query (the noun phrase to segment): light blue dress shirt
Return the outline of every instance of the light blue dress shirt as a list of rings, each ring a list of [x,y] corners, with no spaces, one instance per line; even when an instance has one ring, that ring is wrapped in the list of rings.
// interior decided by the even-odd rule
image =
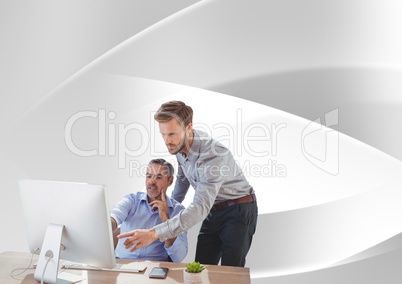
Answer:
[[[161,223],[158,210],[152,211],[147,200],[147,192],[136,192],[138,193],[126,195],[116,206],[112,211],[111,217],[115,219],[118,225],[120,225],[121,233],[123,233],[137,229],[149,229]],[[132,252],[123,245],[125,239],[120,239],[115,250],[115,255],[117,258],[132,259],[141,259],[150,260],[167,261],[169,255],[173,262],[181,262],[186,256],[188,249],[187,233],[183,232],[182,234],[178,235],[173,245],[168,248],[165,247],[165,243],[157,240],[150,245]],[[169,217],[170,218],[177,215],[185,207],[170,197],[166,196],[168,205]]]

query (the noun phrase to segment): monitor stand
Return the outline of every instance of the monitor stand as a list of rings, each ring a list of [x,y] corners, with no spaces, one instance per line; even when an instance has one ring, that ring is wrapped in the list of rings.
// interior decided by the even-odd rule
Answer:
[[[42,283],[57,284],[72,283],[62,279],[57,279],[59,265],[60,253],[61,248],[65,246],[62,245],[62,238],[64,227],[64,225],[56,224],[49,224],[47,228],[43,243],[37,265],[34,276],[35,280],[36,280]]]

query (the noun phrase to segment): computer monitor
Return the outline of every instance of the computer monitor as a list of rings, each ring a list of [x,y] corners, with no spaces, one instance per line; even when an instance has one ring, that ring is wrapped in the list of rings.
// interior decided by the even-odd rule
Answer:
[[[19,184],[23,210],[26,223],[29,251],[40,254],[35,272],[35,279],[49,283],[57,283],[57,276],[60,258],[66,260],[72,261],[103,268],[113,268],[116,264],[115,259],[110,215],[107,207],[106,188],[102,185],[79,183],[35,180],[20,180]]]

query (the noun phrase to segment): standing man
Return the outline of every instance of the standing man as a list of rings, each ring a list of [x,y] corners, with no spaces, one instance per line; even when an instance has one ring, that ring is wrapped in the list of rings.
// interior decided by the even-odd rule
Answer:
[[[192,128],[192,108],[179,101],[171,101],[161,105],[154,117],[159,124],[160,132],[170,154],[176,155],[178,163],[178,173],[173,193],[173,197],[181,203],[191,185],[195,190],[193,202],[177,216],[148,230],[136,230],[119,236],[119,238],[127,237],[125,244],[128,249],[135,250],[148,245],[157,239],[164,240],[181,234],[200,221],[204,220],[199,232],[195,260],[205,264],[218,264],[220,259],[222,265],[237,266],[244,266],[246,256],[249,250],[256,227],[258,211],[254,190],[248,182],[229,150],[219,142],[211,138],[204,132]]]
[[[136,229],[151,228],[161,223],[178,214],[185,207],[165,194],[168,188],[173,182],[174,167],[163,159],[153,159],[148,163],[146,174],[146,192],[138,192],[134,194],[128,194],[121,200],[118,203],[111,213],[112,228],[113,232],[120,231],[122,233],[129,232]],[[148,260],[181,262],[186,256],[188,249],[187,234],[185,233],[177,237],[169,238],[163,241],[156,240],[147,247],[131,252],[126,248],[122,240],[118,241],[115,251],[116,258],[132,259],[144,259]],[[114,243],[116,247],[117,238]],[[118,224],[122,227],[117,228]]]

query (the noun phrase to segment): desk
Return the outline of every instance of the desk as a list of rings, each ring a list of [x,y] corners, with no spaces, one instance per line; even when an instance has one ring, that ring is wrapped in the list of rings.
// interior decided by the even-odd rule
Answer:
[[[122,283],[126,284],[133,283],[183,283],[183,270],[186,263],[159,262],[150,261],[146,261],[147,269],[141,273],[125,273],[102,271],[91,271],[67,270],[71,273],[80,274],[86,279],[80,283],[94,284],[93,283],[99,284],[106,283],[104,284]],[[15,278],[11,277],[11,271],[16,268],[25,268],[29,265],[31,257],[31,253],[11,252],[4,252],[0,254],[0,283],[8,284],[19,283],[23,284],[28,283],[39,283],[34,280],[34,270],[30,269]],[[250,284],[250,273],[249,268],[209,265],[205,265],[205,269],[203,272],[203,284],[211,283]],[[151,279],[147,277],[153,267],[169,267],[169,272],[166,279]],[[117,263],[128,263],[134,260],[124,260],[118,259]],[[34,255],[34,262],[38,260],[38,255]]]

